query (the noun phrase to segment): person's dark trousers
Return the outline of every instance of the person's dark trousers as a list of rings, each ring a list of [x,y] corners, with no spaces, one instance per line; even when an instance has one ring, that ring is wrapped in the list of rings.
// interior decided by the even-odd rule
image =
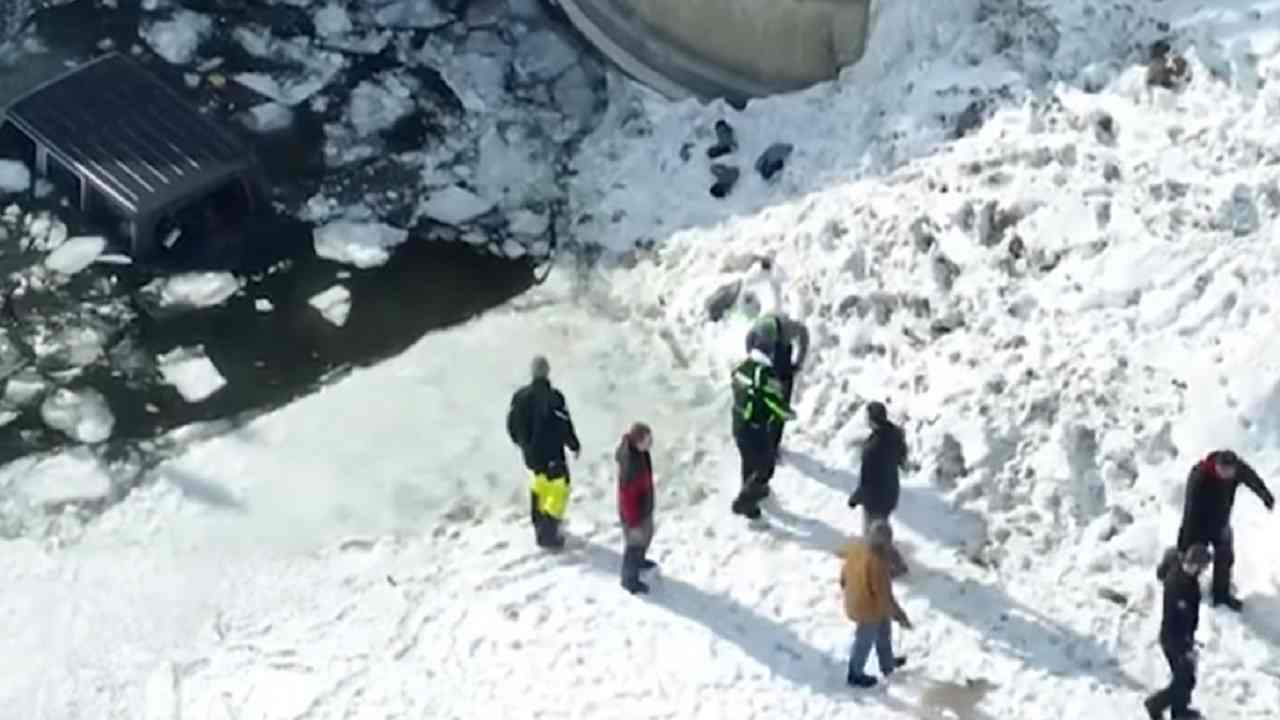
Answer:
[[[647,559],[647,553],[653,538],[654,530],[653,519],[649,518],[633,528],[624,528],[624,549],[622,558],[621,575],[622,584],[629,589],[644,585],[639,581],[639,572],[652,566]]]
[[[539,510],[539,497],[530,490],[531,507],[531,521],[534,529],[536,542],[538,546],[546,548],[558,548],[563,546],[563,539],[560,535],[559,528],[560,524],[559,520],[544,513]]]
[[[882,514],[869,511],[864,504],[862,508],[863,530],[863,538],[869,537],[869,530],[871,525],[878,520],[888,521],[889,517],[888,514]]]
[[[769,432],[765,427],[740,429],[734,433],[742,464],[741,490],[731,506],[734,512],[754,519],[760,516],[759,504],[768,494],[768,484],[774,473],[776,459],[774,455]]]
[[[1179,550],[1184,551],[1193,544],[1202,543],[1212,548],[1213,564],[1211,586],[1211,597],[1216,601],[1231,597],[1231,583],[1234,560],[1234,551],[1233,532],[1231,526],[1227,525],[1216,537],[1202,538],[1184,537],[1179,544]]]
[[[1175,649],[1162,641],[1161,646],[1170,667],[1172,678],[1169,686],[1150,696],[1147,700],[1148,709],[1157,714],[1161,714],[1166,710],[1171,710],[1175,718],[1187,710],[1196,681],[1194,664],[1183,649]]]

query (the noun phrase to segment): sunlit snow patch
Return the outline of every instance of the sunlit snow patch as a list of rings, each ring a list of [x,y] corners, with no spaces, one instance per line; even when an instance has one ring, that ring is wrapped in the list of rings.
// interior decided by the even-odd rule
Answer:
[[[108,495],[111,489],[110,479],[99,459],[87,448],[81,447],[47,456],[22,458],[4,467],[0,472],[0,487],[10,488],[34,504],[53,505],[70,502],[98,500]]]

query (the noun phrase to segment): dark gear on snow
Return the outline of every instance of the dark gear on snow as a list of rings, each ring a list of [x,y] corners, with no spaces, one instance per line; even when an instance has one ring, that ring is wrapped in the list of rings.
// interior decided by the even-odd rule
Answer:
[[[1163,608],[1159,639],[1160,645],[1170,667],[1172,677],[1170,685],[1148,697],[1144,704],[1151,717],[1160,718],[1168,708],[1174,718],[1189,718],[1199,716],[1189,706],[1196,679],[1196,667],[1195,634],[1198,627],[1201,598],[1199,575],[1210,562],[1210,553],[1203,544],[1192,544],[1184,551],[1168,549],[1157,569],[1157,578],[1163,583]]]
[[[900,470],[906,467],[908,451],[903,430],[888,419],[885,405],[877,400],[867,404],[867,416],[873,431],[862,448],[859,485],[849,497],[848,504],[850,508],[862,507],[864,512],[864,527],[874,519],[887,519],[896,509],[900,495]]]
[[[758,349],[752,351],[746,359],[734,369],[732,376],[733,397],[732,432],[741,457],[742,469],[742,489],[732,505],[733,512],[754,519],[760,517],[759,502],[769,495],[768,484],[773,475],[776,464],[777,447],[774,443],[775,429],[796,416],[783,396],[783,388],[774,371],[770,358]]]
[[[1274,508],[1275,498],[1251,466],[1229,450],[1220,450],[1210,453],[1192,468],[1187,478],[1183,517],[1178,537],[1178,549],[1183,550],[1197,543],[1212,546],[1214,559],[1211,586],[1211,598],[1214,605],[1224,605],[1235,611],[1241,611],[1243,603],[1231,593],[1231,576],[1235,558],[1233,536],[1230,520],[1238,487],[1243,485],[1255,493],[1269,511]]]
[[[530,488],[531,518],[538,546],[550,548],[564,547],[560,527],[566,511],[570,492],[570,478],[564,450],[566,446],[575,453],[580,452],[580,444],[563,395],[549,383],[549,363],[541,356],[535,358],[531,366],[533,381],[513,393],[506,420],[508,434],[513,443],[520,447],[525,465],[532,475]]]

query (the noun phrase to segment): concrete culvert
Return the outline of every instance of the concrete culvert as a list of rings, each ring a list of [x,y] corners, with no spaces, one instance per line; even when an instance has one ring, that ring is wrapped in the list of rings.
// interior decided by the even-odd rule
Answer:
[[[751,98],[798,90],[836,77],[841,69],[860,60],[866,48],[871,0],[553,0],[585,38],[626,73],[670,98],[723,98],[740,107]]]

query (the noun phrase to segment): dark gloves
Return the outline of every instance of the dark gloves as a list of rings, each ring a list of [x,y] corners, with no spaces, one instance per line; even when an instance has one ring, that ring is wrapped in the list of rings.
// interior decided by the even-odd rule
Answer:
[[[849,508],[855,509],[861,504],[861,500],[860,493],[854,491],[849,497],[847,503]]]

